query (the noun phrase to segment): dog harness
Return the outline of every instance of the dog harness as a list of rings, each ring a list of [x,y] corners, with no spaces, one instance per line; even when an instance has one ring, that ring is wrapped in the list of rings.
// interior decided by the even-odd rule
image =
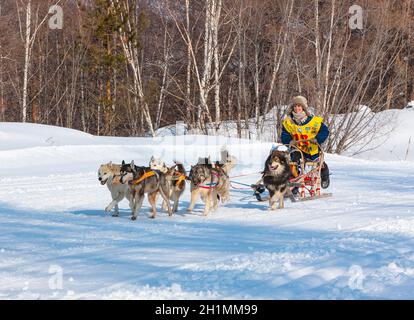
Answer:
[[[138,184],[147,178],[152,176],[156,174],[154,171],[150,171],[146,172],[140,177],[136,179],[131,182],[132,185],[136,185]]]
[[[203,185],[198,186],[199,188],[208,189],[215,188],[219,184],[218,180],[217,182],[213,182]],[[213,171],[210,173],[218,178],[221,176],[216,172]]]
[[[175,186],[177,186],[183,181],[189,178],[186,175],[179,172],[176,172],[175,174],[176,176],[174,180],[176,180]]]

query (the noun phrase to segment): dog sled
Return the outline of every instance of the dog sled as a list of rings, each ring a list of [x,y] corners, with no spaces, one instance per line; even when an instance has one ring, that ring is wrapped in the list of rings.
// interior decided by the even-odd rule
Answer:
[[[291,177],[288,183],[288,190],[284,196],[287,197],[293,202],[314,200],[318,199],[331,197],[333,193],[321,193],[321,172],[324,161],[324,153],[320,147],[319,158],[314,161],[307,161],[301,149],[296,146],[291,146],[289,153],[289,158],[293,152],[299,152],[300,156],[300,163],[291,161],[289,163],[293,177]],[[269,196],[264,192],[267,192],[263,184],[253,184],[249,186],[254,190],[254,195],[258,201],[269,201]],[[306,140],[299,140],[298,143],[306,143]],[[283,147],[288,150],[286,145],[281,145],[278,147]],[[231,181],[235,184],[239,182]],[[297,174],[294,173],[296,170]]]

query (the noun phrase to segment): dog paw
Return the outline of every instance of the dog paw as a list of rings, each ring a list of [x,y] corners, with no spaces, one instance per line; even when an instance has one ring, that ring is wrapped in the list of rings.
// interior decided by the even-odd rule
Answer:
[[[107,206],[105,209],[106,212],[110,212],[112,208],[110,207],[112,206]]]
[[[111,215],[113,216],[111,217],[119,217],[119,213],[115,213]]]
[[[151,219],[155,219],[155,215],[150,215],[149,218]]]
[[[136,216],[132,216],[131,219],[133,221],[134,221],[138,218]]]

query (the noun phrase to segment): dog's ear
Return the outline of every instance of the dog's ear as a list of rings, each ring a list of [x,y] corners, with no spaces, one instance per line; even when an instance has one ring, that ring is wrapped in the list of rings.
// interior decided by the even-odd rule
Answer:
[[[134,168],[135,167],[134,160],[132,160],[130,164],[131,168]]]
[[[150,162],[154,161],[155,160],[154,156],[151,156]]]
[[[112,167],[112,162],[111,160],[108,164],[109,167]]]
[[[125,165],[125,161],[123,159],[122,161],[122,165]]]

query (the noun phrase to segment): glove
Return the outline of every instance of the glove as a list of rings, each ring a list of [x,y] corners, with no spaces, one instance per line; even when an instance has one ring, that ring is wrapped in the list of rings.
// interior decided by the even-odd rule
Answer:
[[[318,139],[313,138],[308,141],[312,144],[319,144],[317,140]]]

